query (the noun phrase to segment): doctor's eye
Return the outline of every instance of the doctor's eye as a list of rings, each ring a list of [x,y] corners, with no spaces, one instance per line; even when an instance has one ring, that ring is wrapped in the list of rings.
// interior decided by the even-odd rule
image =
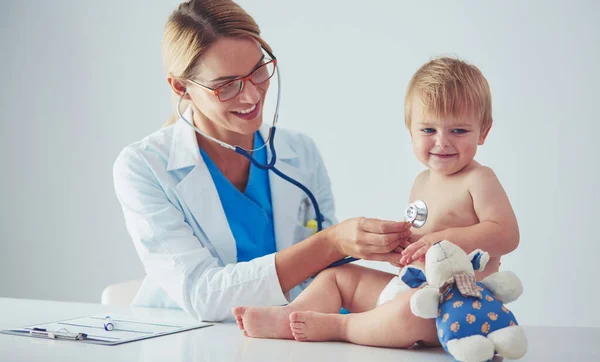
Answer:
[[[431,134],[435,133],[435,129],[433,128],[423,128],[421,131],[426,134]]]
[[[455,134],[465,134],[469,131],[468,130],[462,129],[455,129],[451,131]]]

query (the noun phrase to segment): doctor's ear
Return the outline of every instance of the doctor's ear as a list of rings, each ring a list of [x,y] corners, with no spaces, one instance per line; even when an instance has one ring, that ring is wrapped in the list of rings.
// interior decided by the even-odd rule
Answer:
[[[181,97],[186,91],[186,85],[183,80],[176,78],[173,76],[169,74],[167,77],[167,81],[175,94],[179,97]],[[190,98],[189,94],[186,94],[184,98],[185,99],[190,99]]]

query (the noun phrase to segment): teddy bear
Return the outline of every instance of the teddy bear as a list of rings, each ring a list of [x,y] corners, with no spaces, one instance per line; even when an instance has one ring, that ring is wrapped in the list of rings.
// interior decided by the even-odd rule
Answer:
[[[461,248],[446,239],[435,244],[427,251],[425,259],[425,273],[422,269],[412,266],[406,266],[402,271],[400,277],[410,288],[420,288],[410,299],[410,309],[416,316],[429,319],[436,318],[436,324],[439,340],[444,349],[458,361],[475,362],[491,360],[495,354],[512,359],[522,358],[527,351],[527,337],[511,311],[503,305],[518,299],[522,292],[522,285],[518,277],[510,271],[496,272],[485,278],[480,282],[476,282],[475,271],[482,271],[489,260],[489,254],[481,250],[476,250],[467,255]]]

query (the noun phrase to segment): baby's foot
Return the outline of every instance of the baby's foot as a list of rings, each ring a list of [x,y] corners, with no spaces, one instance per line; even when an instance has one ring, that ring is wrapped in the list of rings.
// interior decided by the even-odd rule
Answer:
[[[328,314],[313,312],[292,312],[289,316],[290,327],[294,338],[298,341],[322,341],[343,340],[342,332],[343,328],[343,316],[338,314]]]
[[[293,339],[289,323],[289,316],[292,310],[289,306],[279,307],[244,307],[233,307],[232,312],[235,317],[238,327],[243,331],[245,336],[257,338]]]
[[[246,307],[242,306],[237,306],[239,307],[235,307],[231,310],[235,318],[237,324],[240,330],[242,330],[245,336],[247,336],[247,334],[244,328],[243,319],[242,317],[246,309]]]

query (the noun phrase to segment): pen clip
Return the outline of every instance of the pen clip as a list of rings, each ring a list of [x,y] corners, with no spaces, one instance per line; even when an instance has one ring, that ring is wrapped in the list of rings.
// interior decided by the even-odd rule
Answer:
[[[58,330],[54,331],[49,331],[45,329],[41,328],[34,328],[29,331],[31,336],[44,337],[56,339],[61,338],[75,340],[79,340],[87,338],[87,334],[83,333],[70,333],[66,328],[62,328]]]

